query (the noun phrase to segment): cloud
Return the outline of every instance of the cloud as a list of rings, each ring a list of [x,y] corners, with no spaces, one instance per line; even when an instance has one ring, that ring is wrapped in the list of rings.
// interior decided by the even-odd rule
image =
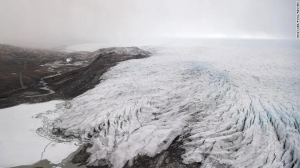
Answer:
[[[51,45],[73,44],[87,42],[96,42],[118,40],[126,40],[132,38],[147,38],[164,36],[173,37],[236,37],[265,38],[295,38],[295,0],[283,0],[228,0],[224,1],[218,0],[145,0],[141,1],[133,0],[53,0],[0,0],[0,43],[27,43]]]

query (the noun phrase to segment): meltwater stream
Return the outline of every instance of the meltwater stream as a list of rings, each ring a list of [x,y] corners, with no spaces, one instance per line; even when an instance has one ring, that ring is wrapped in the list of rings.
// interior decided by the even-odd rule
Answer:
[[[144,154],[152,156],[167,148],[177,136],[184,137],[182,148],[186,150],[182,157],[185,164],[200,162],[203,167],[221,165],[231,167],[300,167],[300,65],[300,51],[290,46],[272,45],[267,40],[264,45],[206,45],[187,42],[156,47],[153,55],[148,58],[123,62],[112,68],[102,77],[103,81],[94,88],[68,102],[66,102],[54,111],[43,115],[48,119],[39,134],[59,140],[77,139],[83,142],[90,142],[93,146],[87,151],[92,154],[88,161],[90,165],[101,165],[105,159],[115,167],[119,168],[139,154]],[[60,130],[64,136],[58,137],[51,133]]]

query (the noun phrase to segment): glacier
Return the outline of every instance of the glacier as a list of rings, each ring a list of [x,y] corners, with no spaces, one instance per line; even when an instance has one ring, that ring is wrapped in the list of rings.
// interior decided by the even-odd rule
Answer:
[[[181,148],[185,149],[185,153],[181,156],[185,164],[199,162],[204,167],[217,167],[221,165],[229,167],[300,167],[300,46],[296,41],[248,40],[225,40],[221,42],[192,40],[190,41],[172,42],[162,45],[143,47],[153,53],[151,57],[142,59],[125,61],[112,68],[101,77],[101,83],[94,88],[71,100],[60,104],[57,109],[40,115],[45,119],[44,126],[38,129],[39,135],[58,141],[76,141],[93,144],[87,151],[92,154],[88,160],[88,165],[112,165],[117,168],[122,167],[139,155],[153,156],[166,149],[176,137],[180,137],[183,142]]]

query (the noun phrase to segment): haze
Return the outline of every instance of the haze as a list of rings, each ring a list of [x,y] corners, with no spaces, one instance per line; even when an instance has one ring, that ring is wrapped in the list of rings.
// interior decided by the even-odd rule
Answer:
[[[121,41],[125,42],[134,39],[148,39],[165,37],[206,38],[216,38],[220,37],[233,38],[295,38],[296,16],[296,0],[228,0],[224,1],[218,0],[130,0],[0,0],[0,43],[6,43],[16,45],[44,47],[52,47],[62,45],[70,45],[84,43],[115,41]]]

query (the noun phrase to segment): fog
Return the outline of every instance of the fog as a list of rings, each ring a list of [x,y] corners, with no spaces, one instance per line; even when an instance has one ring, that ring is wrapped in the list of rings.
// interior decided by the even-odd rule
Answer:
[[[108,0],[0,0],[0,43],[5,43],[17,45],[47,47],[85,43],[120,41],[124,42],[138,39],[143,40],[159,38],[216,38],[220,37],[224,38],[295,38],[296,30],[296,5],[295,0],[227,0],[225,1],[217,0]]]

